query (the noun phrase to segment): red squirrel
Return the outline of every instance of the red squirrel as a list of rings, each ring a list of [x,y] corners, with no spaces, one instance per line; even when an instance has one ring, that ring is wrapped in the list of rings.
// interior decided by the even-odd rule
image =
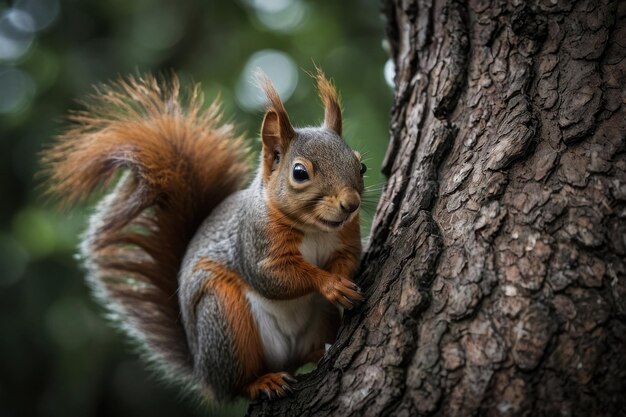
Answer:
[[[292,391],[293,372],[303,364],[321,359],[326,344],[334,342],[340,321],[340,307],[350,309],[364,298],[352,278],[361,254],[359,214],[365,168],[360,156],[343,141],[340,103],[334,86],[319,69],[315,77],[325,109],[322,127],[294,128],[278,95],[268,78],[260,77],[268,102],[261,130],[262,149],[259,166],[253,180],[244,187],[249,170],[249,154],[241,137],[233,135],[233,125],[221,123],[220,104],[216,101],[205,110],[199,87],[183,89],[175,77],[160,84],[153,76],[130,77],[97,89],[86,109],[71,116],[72,126],[44,153],[43,160],[48,169],[51,191],[70,204],[86,197],[102,185],[116,184],[92,213],[79,250],[89,283],[98,299],[108,308],[114,320],[165,373],[207,397],[223,402],[242,395],[253,400],[262,394],[270,398],[284,396]]]

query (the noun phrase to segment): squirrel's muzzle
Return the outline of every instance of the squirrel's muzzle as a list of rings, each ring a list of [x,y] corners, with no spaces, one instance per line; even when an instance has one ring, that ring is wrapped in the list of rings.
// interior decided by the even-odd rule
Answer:
[[[341,193],[339,198],[340,206],[343,212],[350,214],[354,212],[359,208],[361,201],[360,196],[356,190],[350,189],[344,189]]]

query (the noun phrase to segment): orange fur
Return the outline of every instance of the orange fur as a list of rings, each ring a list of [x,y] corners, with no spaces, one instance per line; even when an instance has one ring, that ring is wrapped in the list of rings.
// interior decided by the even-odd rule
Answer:
[[[100,289],[113,312],[122,317],[130,335],[138,338],[156,358],[175,365],[175,371],[193,372],[185,331],[179,320],[178,275],[187,246],[200,224],[225,198],[244,184],[248,171],[247,150],[240,137],[233,136],[233,126],[221,123],[219,104],[215,102],[203,111],[199,86],[185,92],[174,77],[165,86],[152,77],[126,79],[99,89],[86,110],[72,115],[73,124],[42,157],[50,178],[50,190],[61,196],[62,203],[71,204],[85,198],[99,186],[111,184],[118,168],[126,168],[129,173],[93,219],[83,249],[88,260],[90,279]],[[326,271],[306,261],[299,252],[304,233],[269,199],[268,204],[268,255],[262,264],[270,277],[277,281],[278,299],[292,299],[317,291],[333,302],[351,306],[350,301],[361,297],[349,280],[355,270],[360,248],[357,216],[339,232],[344,247],[338,250]],[[267,389],[281,393],[284,373],[266,374],[260,335],[245,295],[249,285],[238,274],[209,259],[203,259],[195,266],[214,275],[206,281],[204,291],[213,291],[222,303],[232,334],[240,366],[237,383],[241,392],[253,397]],[[268,189],[272,187],[271,171],[275,167],[277,150],[283,155],[296,135],[283,104],[269,80],[261,77],[261,83],[270,101],[263,127],[264,178]],[[341,134],[341,111],[334,87],[318,69],[318,88],[325,107],[325,125]],[[329,315],[327,340],[333,341],[339,321],[339,316]]]
[[[225,316],[231,330],[239,365],[238,379],[237,383],[239,392],[255,400],[262,392],[270,395],[285,396],[289,387],[288,374],[284,372],[264,373],[266,369],[262,346],[257,326],[245,295],[249,286],[239,275],[220,264],[207,258],[203,258],[196,264],[194,271],[201,270],[211,273],[211,278],[206,281],[195,302],[199,302],[202,295],[207,291],[212,291],[218,297],[224,308]],[[341,318],[336,310],[329,313],[327,326],[324,334],[319,336],[327,343],[334,342]],[[311,353],[304,358],[302,364],[312,361],[316,362],[325,354],[322,349]]]
[[[267,113],[274,112],[278,117],[280,132],[283,137],[282,139],[288,141],[292,140],[295,136],[295,132],[291,124],[287,113],[280,97],[268,77],[264,74],[259,72],[257,76],[258,83],[265,93],[268,99]]]
[[[89,279],[112,310],[122,317],[126,325],[134,329],[130,336],[139,335],[151,356],[161,363],[173,364],[180,373],[190,372],[191,365],[184,328],[179,320],[180,308],[176,294],[178,286],[177,276],[189,241],[202,221],[222,200],[242,186],[248,173],[247,150],[241,138],[233,135],[233,125],[221,124],[219,103],[215,102],[204,111],[200,86],[183,90],[175,77],[165,83],[160,83],[152,76],[124,79],[97,89],[84,111],[76,112],[70,118],[73,124],[41,157],[49,178],[49,190],[59,195],[63,203],[70,204],[85,198],[101,184],[110,184],[119,168],[127,168],[131,175],[118,188],[91,226],[83,247],[84,256],[89,260]]]
[[[269,246],[268,255],[264,262],[264,267],[274,279],[280,280],[281,287],[285,289],[281,294],[281,298],[285,299],[296,298],[318,290],[322,280],[331,278],[329,273],[309,263],[302,257],[299,248],[303,238],[303,233],[292,227],[291,223],[270,199],[268,203],[268,223],[267,230]]]
[[[204,257],[198,263],[195,268],[210,272],[213,276],[204,283],[204,291],[212,291],[216,294],[224,308],[225,315],[230,327],[233,340],[235,344],[235,352],[239,360],[240,365],[238,379],[238,385],[242,391],[263,372],[264,364],[263,351],[260,338],[256,324],[245,295],[249,287],[242,277],[220,264]]]
[[[317,84],[319,95],[324,105],[325,110],[324,127],[331,129],[341,136],[342,132],[342,118],[340,102],[336,89],[333,83],[326,78],[322,70],[318,67],[316,67],[316,73],[315,77]]]
[[[347,248],[337,251],[334,262],[329,271],[318,267],[306,261],[300,252],[299,248],[303,238],[303,233],[293,227],[290,220],[277,208],[270,198],[268,204],[268,227],[267,231],[269,244],[268,255],[264,261],[263,267],[273,279],[279,281],[281,293],[273,296],[282,299],[290,299],[299,297],[315,291],[320,293],[331,302],[340,304],[347,308],[351,308],[354,302],[362,300],[362,295],[354,288],[351,278],[358,260],[353,251],[355,247],[354,236],[354,226],[346,225],[345,228],[353,228],[346,231],[346,242],[350,243]],[[333,272],[334,267],[339,272]]]
[[[289,117],[280,98],[273,85],[267,76],[260,71],[257,75],[257,80],[260,86],[264,91],[268,100],[267,110],[263,122],[261,130],[263,165],[263,179],[267,182],[280,157],[284,155],[290,143],[295,137],[295,132],[293,127],[290,122]]]
[[[291,390],[288,383],[289,375],[285,372],[274,372],[272,373],[268,373],[260,377],[246,387],[245,392],[249,398],[254,399],[258,398],[261,393],[265,393],[268,397],[273,396],[283,397],[287,395],[287,390]]]
[[[151,186],[168,192],[186,202],[189,195],[206,195],[203,200],[220,201],[221,188],[229,191],[231,182],[239,186],[245,182],[249,167],[246,148],[241,137],[234,137],[232,124],[221,124],[220,104],[216,101],[203,111],[203,99],[199,85],[183,92],[175,76],[170,81],[170,86],[162,87],[154,77],[124,79],[98,89],[85,111],[76,112],[70,118],[74,125],[57,139],[56,145],[43,153],[42,161],[50,175],[50,190],[61,196],[63,203],[71,203],[85,197],[100,184],[111,179],[116,169],[125,165],[136,166],[138,178]],[[182,161],[181,152],[188,159]]]
[[[284,155],[288,145],[288,141],[284,140],[284,136],[280,130],[280,122],[277,113],[273,111],[268,111],[264,118],[261,131],[262,143],[262,164],[263,180],[267,183],[273,170],[277,167],[278,162],[280,159],[280,155]]]

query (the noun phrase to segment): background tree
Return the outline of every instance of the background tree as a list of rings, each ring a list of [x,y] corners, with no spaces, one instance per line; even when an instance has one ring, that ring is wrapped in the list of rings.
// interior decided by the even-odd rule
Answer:
[[[362,308],[347,313],[338,339],[315,372],[301,379],[295,398],[252,405],[249,415],[294,416],[406,416],[533,415],[618,416],[626,414],[626,158],[625,145],[626,1],[524,1],[388,0],[385,4],[388,37],[396,70],[390,144],[382,170],[389,178],[374,220],[373,231],[359,277],[369,296]]]
[[[0,238],[0,417],[133,416],[244,416],[247,402],[224,408],[207,407],[181,394],[180,388],[167,386],[153,374],[125,338],[106,321],[102,307],[93,300],[74,255],[92,203],[68,213],[60,213],[54,204],[46,204],[34,173],[40,170],[38,153],[63,129],[68,111],[82,108],[77,102],[91,92],[92,85],[133,73],[175,71],[185,82],[200,82],[208,102],[220,94],[226,119],[237,123],[237,131],[249,138],[251,147],[259,149],[258,134],[263,115],[263,103],[256,109],[249,100],[260,96],[252,85],[248,71],[263,58],[266,70],[275,81],[292,87],[281,92],[293,122],[302,125],[320,124],[324,114],[311,80],[303,70],[314,70],[313,59],[333,78],[340,89],[345,109],[345,137],[367,157],[369,184],[380,183],[380,164],[385,151],[391,91],[382,74],[388,55],[380,45],[385,33],[378,1],[292,0],[286,1],[264,0],[207,1],[189,0],[0,0]],[[270,69],[284,73],[277,79]]]

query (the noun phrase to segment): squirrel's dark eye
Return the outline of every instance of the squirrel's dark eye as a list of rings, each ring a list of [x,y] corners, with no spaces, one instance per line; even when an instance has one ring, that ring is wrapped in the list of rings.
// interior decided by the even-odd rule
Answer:
[[[295,181],[298,182],[303,182],[308,180],[309,179],[309,175],[304,165],[299,163],[296,163],[293,168],[292,174]]]
[[[363,175],[366,173],[367,169],[366,165],[363,163],[361,163],[360,166],[360,174]]]

